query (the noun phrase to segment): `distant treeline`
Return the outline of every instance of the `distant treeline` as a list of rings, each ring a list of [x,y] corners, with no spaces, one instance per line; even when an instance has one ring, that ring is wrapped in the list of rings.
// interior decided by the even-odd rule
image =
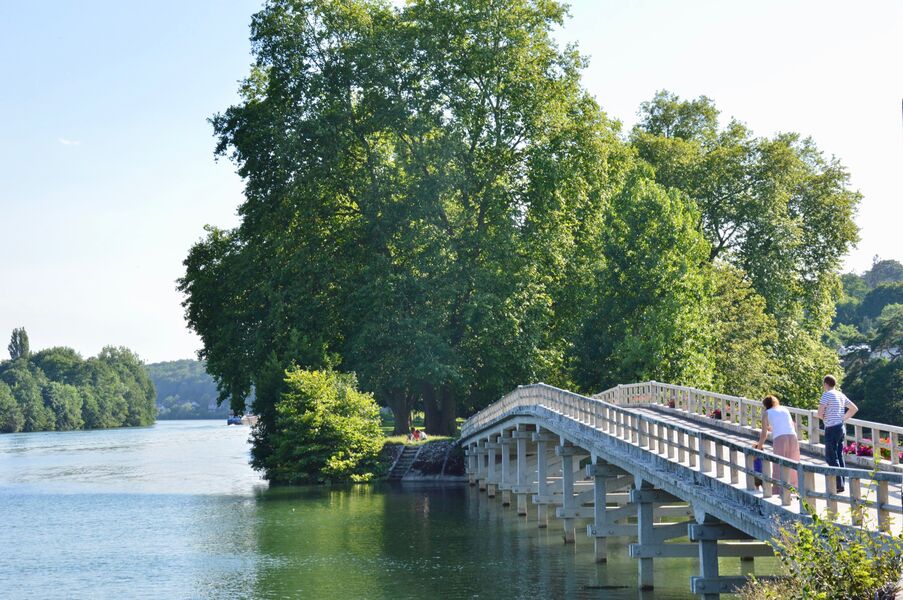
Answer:
[[[155,421],[154,388],[139,357],[127,348],[107,346],[97,356],[85,359],[75,350],[65,347],[48,348],[32,354],[24,327],[13,331],[9,346],[10,360],[0,362],[0,432],[67,430],[149,425]]]
[[[846,372],[843,382],[843,389],[860,408],[858,417],[903,426],[903,320],[903,264],[896,260],[880,260],[876,257],[871,269],[862,274],[848,273],[842,276],[843,296],[838,303],[834,325],[827,338],[838,349]]]
[[[215,381],[207,372],[203,361],[186,359],[149,364],[146,368],[156,390],[157,418],[162,419],[196,419],[225,418],[230,412],[228,401],[217,407],[218,390]]]

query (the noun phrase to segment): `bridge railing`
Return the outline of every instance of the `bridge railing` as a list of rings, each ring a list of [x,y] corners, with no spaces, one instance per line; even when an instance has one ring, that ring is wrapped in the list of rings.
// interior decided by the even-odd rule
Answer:
[[[722,436],[632,410],[630,404],[648,404],[653,396],[669,398],[682,398],[684,409],[707,414],[712,402],[736,398],[650,382],[614,388],[591,398],[542,384],[519,387],[465,422],[461,430],[462,439],[468,437],[520,408],[543,407],[629,443],[684,464],[705,474],[753,492],[758,488],[756,480],[760,480],[764,497],[779,495],[781,506],[790,507],[793,503],[792,489],[797,491],[796,509],[802,513],[822,501],[825,509],[840,521],[857,523],[873,514],[880,529],[888,532],[891,528],[893,514],[903,514],[903,507],[891,502],[890,487],[903,485],[903,475],[898,473],[831,467],[798,462],[755,449],[750,445],[732,441]],[[837,476],[848,479],[849,495],[840,495],[837,489]],[[735,402],[734,407],[719,403],[720,410],[736,409],[738,419],[743,405]],[[755,459],[761,459],[762,470],[755,470]]]
[[[643,404],[656,404],[696,415],[717,419],[759,431],[762,407],[761,401],[653,381],[644,383],[618,386],[592,397],[620,405]],[[845,425],[846,447],[858,458],[857,462],[863,466],[871,467],[892,465],[896,467],[903,462],[903,427],[851,418]],[[794,419],[799,439],[813,445],[823,445],[824,432],[814,410],[786,407]]]

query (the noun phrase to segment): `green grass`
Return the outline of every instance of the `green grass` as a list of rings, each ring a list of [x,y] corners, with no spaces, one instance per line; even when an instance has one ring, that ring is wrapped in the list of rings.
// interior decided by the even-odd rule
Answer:
[[[389,445],[394,444],[410,445],[415,446],[437,441],[441,441],[454,439],[458,436],[446,436],[430,435],[427,440],[415,442],[408,439],[406,434],[398,435],[392,435],[394,430],[394,418],[390,416],[382,418],[381,428],[385,438],[385,444]],[[414,412],[412,420],[412,426],[422,430],[424,421],[422,412]],[[465,419],[458,418],[457,423],[458,429]]]

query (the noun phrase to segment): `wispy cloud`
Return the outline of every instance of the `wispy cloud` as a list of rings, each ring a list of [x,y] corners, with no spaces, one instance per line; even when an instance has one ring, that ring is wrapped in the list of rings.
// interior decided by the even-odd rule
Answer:
[[[75,146],[80,145],[80,141],[76,140],[72,140],[60,137],[59,139],[58,137],[58,142],[63,145],[70,146]]]

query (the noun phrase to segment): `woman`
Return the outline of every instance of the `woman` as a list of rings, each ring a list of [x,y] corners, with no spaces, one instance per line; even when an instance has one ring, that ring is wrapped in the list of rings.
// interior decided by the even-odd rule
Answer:
[[[763,398],[762,424],[760,437],[755,447],[762,450],[770,429],[773,435],[772,442],[775,455],[798,461],[800,457],[799,443],[791,414],[785,407],[781,406],[777,397],[770,395]],[[797,472],[793,468],[789,473],[789,479],[788,483],[792,486],[797,486]],[[780,480],[780,466],[774,464],[772,478]]]

